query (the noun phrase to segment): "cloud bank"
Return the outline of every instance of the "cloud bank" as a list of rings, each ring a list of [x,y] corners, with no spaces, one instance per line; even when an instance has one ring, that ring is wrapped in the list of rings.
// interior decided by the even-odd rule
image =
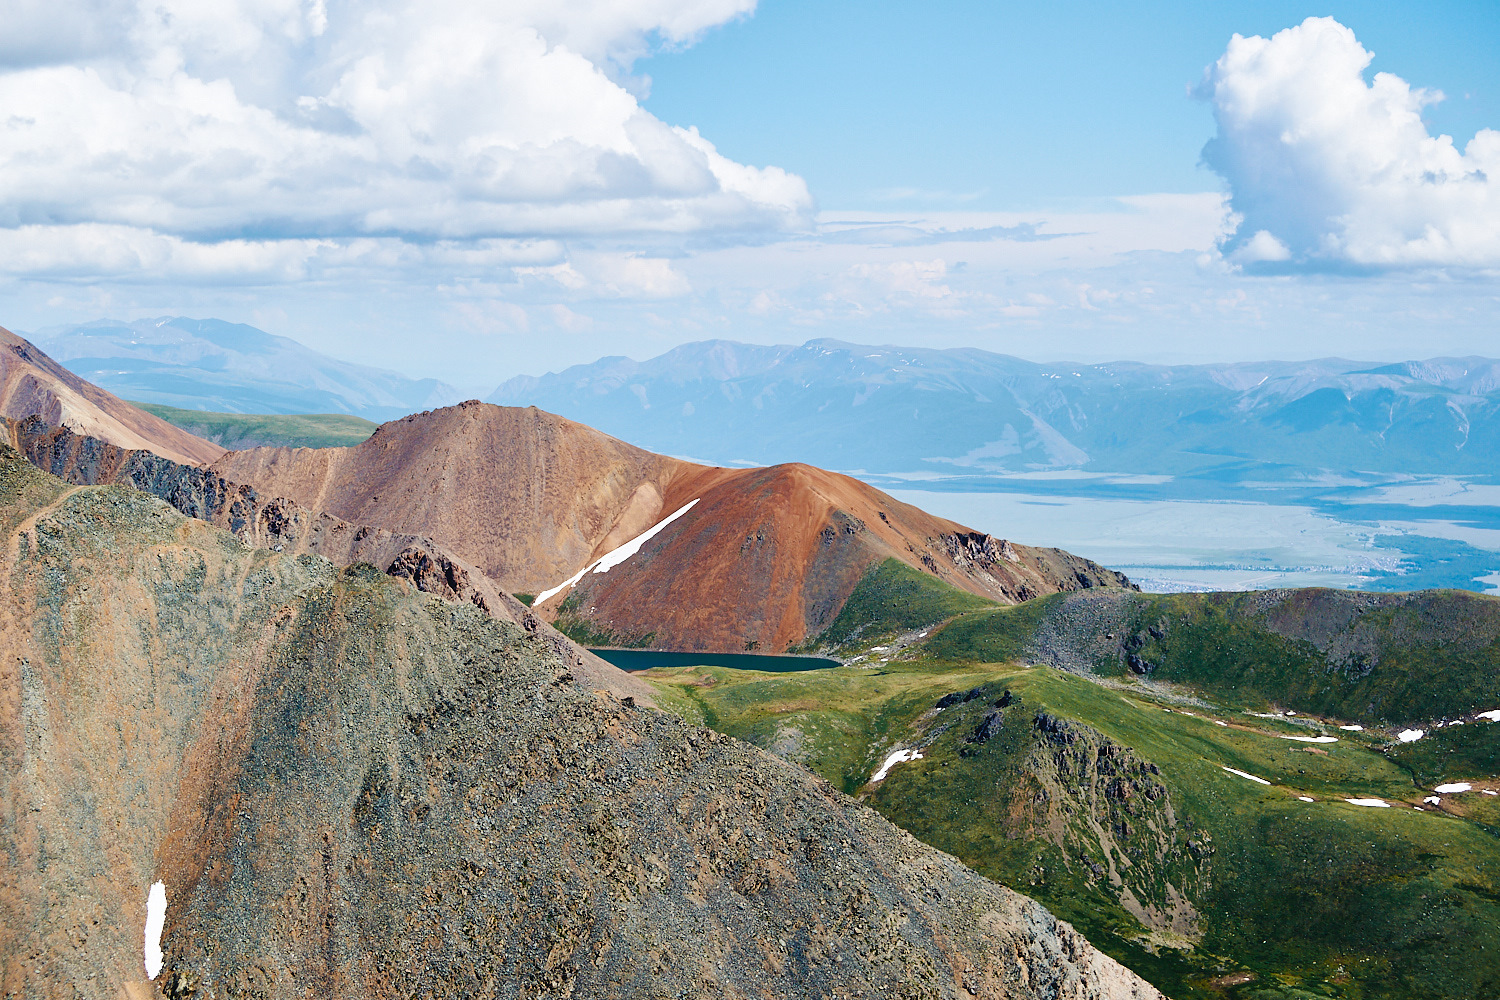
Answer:
[[[1431,136],[1422,118],[1423,108],[1444,98],[1440,92],[1415,88],[1391,73],[1377,73],[1369,84],[1363,76],[1373,57],[1350,29],[1329,17],[1310,17],[1298,26],[1278,32],[1271,38],[1234,36],[1223,55],[1207,72],[1198,94],[1211,102],[1219,131],[1204,149],[1204,160],[1228,181],[1239,225],[1222,249],[1235,262],[1277,269],[1348,267],[1382,269],[1434,266],[1500,267],[1500,131],[1481,129],[1460,152],[1449,135]]]
[[[754,0],[372,0],[19,0],[9,7],[0,49],[0,249],[12,274],[57,275],[67,248],[81,276],[177,267],[178,277],[243,268],[268,280],[295,279],[319,260],[379,252],[400,257],[406,246],[477,245],[490,241],[778,231],[808,226],[813,208],[804,181],[777,168],[733,163],[694,129],[669,126],[644,110],[631,90],[630,64],[655,47],[690,44],[703,31],[754,10]]]

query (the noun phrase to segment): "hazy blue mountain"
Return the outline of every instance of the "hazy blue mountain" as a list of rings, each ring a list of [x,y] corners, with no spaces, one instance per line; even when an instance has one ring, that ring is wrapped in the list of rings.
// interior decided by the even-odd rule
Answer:
[[[1187,366],[1042,364],[974,349],[943,350],[862,346],[824,339],[793,348],[712,341],[687,344],[643,363],[615,356],[540,377],[519,377],[502,384],[488,399],[511,405],[537,405],[658,451],[725,463],[799,460],[848,471],[974,474],[1072,469],[1230,479],[1284,479],[1325,472],[1428,473],[1500,473],[1500,361],[1466,357],[1379,365],[1341,359]]]
[[[250,326],[217,320],[168,317],[127,323],[104,320],[73,326],[50,328],[26,336],[73,372],[123,398],[190,409],[235,413],[348,413],[379,421],[459,401],[459,395],[450,385],[431,379],[412,379],[395,372],[341,361],[312,350],[289,338],[272,335]]]

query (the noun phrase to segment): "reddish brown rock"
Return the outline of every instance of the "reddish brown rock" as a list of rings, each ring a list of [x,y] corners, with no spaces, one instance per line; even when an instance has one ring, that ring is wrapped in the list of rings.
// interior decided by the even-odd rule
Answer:
[[[709,467],[646,452],[577,423],[531,408],[508,408],[472,402],[384,424],[366,443],[344,449],[257,449],[227,454],[213,466],[224,477],[357,523],[429,537],[513,592],[542,593],[695,500],[694,507],[652,538],[637,555],[607,574],[587,574],[574,592],[575,613],[618,636],[649,637],[652,646],[708,650],[784,649],[814,635],[831,621],[867,569],[886,558],[896,558],[954,586],[1007,604],[1058,591],[1129,585],[1121,575],[1060,550],[1016,545],[919,510],[850,477],[795,463],[756,470]],[[569,594],[559,593],[539,609],[551,615]]]

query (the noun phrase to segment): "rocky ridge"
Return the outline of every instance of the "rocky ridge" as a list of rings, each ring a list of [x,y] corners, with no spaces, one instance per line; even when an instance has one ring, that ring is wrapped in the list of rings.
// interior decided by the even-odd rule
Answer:
[[[37,467],[73,485],[120,485],[160,498],[181,513],[223,528],[250,546],[291,554],[316,554],[341,567],[365,562],[412,583],[418,590],[450,600],[471,603],[492,616],[518,624],[542,636],[583,676],[620,696],[633,696],[648,704],[654,703],[651,687],[618,670],[557,632],[479,570],[425,537],[354,524],[283,498],[264,498],[253,487],[232,483],[207,468],[178,464],[147,450],[129,450],[49,424],[34,416],[21,421],[0,420],[0,426],[13,446]]]
[[[208,464],[224,454],[224,449],[176,427],[129,404],[67,370],[29,342],[0,327],[0,416],[18,420],[35,415],[49,423],[129,449],[146,449],[183,464]]]

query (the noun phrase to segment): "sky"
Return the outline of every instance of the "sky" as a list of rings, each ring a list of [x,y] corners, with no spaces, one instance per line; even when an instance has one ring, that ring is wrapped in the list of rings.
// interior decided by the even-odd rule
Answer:
[[[642,359],[695,339],[796,343],[817,337],[938,347],[973,346],[1039,360],[1190,362],[1340,356],[1385,360],[1500,351],[1500,19],[1491,3],[1062,3],[1050,5],[722,0],[364,0],[10,0],[0,67],[0,325],[25,332],[95,319],[187,315],[247,322],[340,357],[445,380],[482,395],[504,378],[622,354]]]

